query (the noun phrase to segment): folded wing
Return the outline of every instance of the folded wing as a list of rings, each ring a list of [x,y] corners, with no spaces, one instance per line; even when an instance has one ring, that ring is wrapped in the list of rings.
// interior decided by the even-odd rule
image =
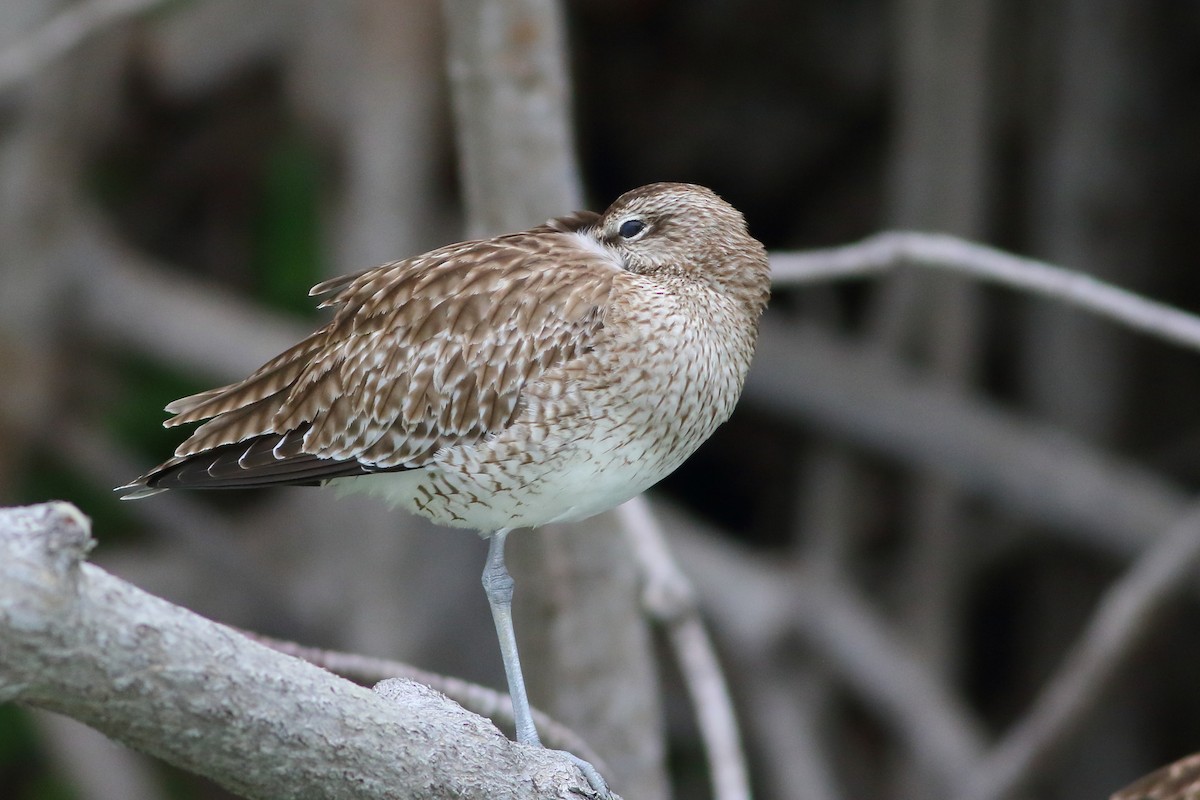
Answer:
[[[166,462],[127,486],[132,498],[169,488],[236,488],[280,484],[317,484],[331,478],[425,467],[441,448],[477,442],[510,426],[519,414],[524,388],[551,368],[585,354],[604,324],[603,316],[618,266],[593,248],[582,247],[575,232],[593,223],[596,215],[577,214],[520,234],[448,246],[417,257],[318,285],[311,293],[327,297],[320,305],[336,309],[329,323],[240,382],[171,402],[169,426],[204,421]]]

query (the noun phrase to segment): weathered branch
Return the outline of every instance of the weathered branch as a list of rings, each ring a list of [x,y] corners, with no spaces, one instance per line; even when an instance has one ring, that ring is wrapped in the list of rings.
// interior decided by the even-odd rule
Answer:
[[[507,694],[458,678],[422,670],[403,662],[306,646],[251,632],[242,631],[250,638],[280,652],[296,657],[360,684],[369,685],[398,678],[420,683],[445,694],[469,711],[510,727],[515,725],[511,700]],[[535,707],[532,712],[543,745],[553,749],[566,750],[586,760],[602,772],[606,770],[606,764],[581,737]]]
[[[248,798],[313,797],[333,798],[570,797],[589,791],[582,777],[562,755],[512,743],[484,719],[471,714],[434,691],[413,682],[389,682],[386,698],[136,589],[83,560],[92,545],[88,520],[68,503],[0,510],[0,702],[18,702],[67,714],[124,743],[207,777]]]

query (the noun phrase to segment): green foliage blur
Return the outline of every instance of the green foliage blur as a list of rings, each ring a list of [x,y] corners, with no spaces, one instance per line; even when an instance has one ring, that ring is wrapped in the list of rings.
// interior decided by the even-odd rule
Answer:
[[[11,705],[0,705],[0,787],[6,800],[72,800],[77,796],[68,785],[56,777],[45,762],[43,753],[38,748],[34,728],[25,710]]]

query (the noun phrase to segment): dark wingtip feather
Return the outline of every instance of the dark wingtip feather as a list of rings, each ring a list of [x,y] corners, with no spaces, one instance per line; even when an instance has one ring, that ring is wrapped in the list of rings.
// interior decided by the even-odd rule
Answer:
[[[171,489],[227,489],[258,488],[277,485],[293,485],[316,486],[334,478],[364,475],[382,471],[401,471],[405,468],[380,469],[357,461],[323,458],[301,451],[304,428],[285,434],[269,434],[244,441],[225,445],[191,455],[170,460],[116,491],[128,491],[121,499],[138,499]]]
[[[141,478],[130,483],[117,487],[112,491],[122,493],[119,499],[123,501],[140,499],[164,492],[165,489],[149,487]]]

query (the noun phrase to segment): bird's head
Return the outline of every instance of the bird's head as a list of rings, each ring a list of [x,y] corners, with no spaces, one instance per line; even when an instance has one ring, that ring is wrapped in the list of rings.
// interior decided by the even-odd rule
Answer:
[[[614,253],[628,271],[651,276],[659,275],[709,285],[724,293],[736,295],[759,310],[765,305],[769,289],[769,267],[765,247],[749,234],[743,215],[711,190],[702,186],[682,183],[656,183],[633,189],[619,197],[596,221],[592,232],[600,243]]]

